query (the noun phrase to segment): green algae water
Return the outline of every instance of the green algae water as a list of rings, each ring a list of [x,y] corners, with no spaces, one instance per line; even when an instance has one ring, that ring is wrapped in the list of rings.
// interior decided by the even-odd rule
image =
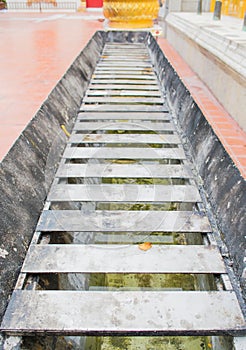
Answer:
[[[85,349],[88,350],[151,350],[210,350],[213,348],[211,340],[212,341],[210,337],[158,337],[160,336],[152,337],[143,337],[103,337],[95,339],[89,339]]]
[[[149,274],[141,273],[137,274],[131,273],[93,273],[91,274],[76,274],[49,276],[40,276],[40,289],[78,290],[105,291],[178,291],[213,290],[217,289],[215,281],[212,275],[190,274]],[[232,350],[232,338],[228,337],[184,336],[90,336],[84,337],[74,336],[24,337],[21,350],[146,350]],[[171,244],[175,245],[202,244],[202,235],[197,233],[167,232],[120,232],[103,232],[93,236],[93,240],[86,243],[121,244],[138,244],[144,241],[149,241],[153,244]],[[145,211],[152,210],[165,211],[192,210],[193,203],[126,203],[96,203],[96,210],[128,210]],[[100,183],[111,184],[124,184],[151,185],[160,184],[164,185],[177,184],[186,184],[186,180],[145,178],[103,178]],[[84,244],[85,233],[72,234],[67,232],[67,236],[60,237],[58,233],[55,240],[59,239],[59,243],[72,244]],[[124,164],[132,164],[131,160],[126,160],[117,161]],[[77,183],[79,179],[70,179],[71,183]],[[51,240],[50,244],[58,242]],[[145,238],[140,240],[140,236]]]
[[[125,337],[121,336],[109,337],[61,337],[63,336],[55,337],[46,336],[42,337],[39,336],[35,337],[24,337],[21,350],[233,350],[232,337],[221,337],[189,336],[164,336],[142,337],[143,336],[135,337]]]
[[[189,274],[91,274],[90,279],[90,289],[95,290],[99,290],[103,288],[103,286],[109,290],[187,290],[197,290],[201,289],[200,281],[203,279],[207,288],[211,290],[216,288],[212,280],[208,279],[206,275],[200,276]],[[201,350],[213,349],[211,337],[199,337],[195,336],[191,337],[166,336],[160,337],[161,336],[146,337],[115,336],[111,337],[87,337],[84,350],[149,350],[153,349],[164,350]]]

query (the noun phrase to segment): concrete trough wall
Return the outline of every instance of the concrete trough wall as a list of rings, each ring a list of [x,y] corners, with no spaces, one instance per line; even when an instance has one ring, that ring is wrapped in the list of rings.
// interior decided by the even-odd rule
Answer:
[[[42,209],[66,140],[66,136],[61,129],[61,124],[69,125],[73,122],[90,79],[100,53],[106,41],[123,42],[147,42],[159,78],[163,87],[166,91],[170,104],[180,123],[184,134],[188,141],[198,171],[201,177],[210,202],[217,219],[218,224],[229,248],[230,254],[233,259],[234,269],[240,279],[244,266],[243,260],[245,249],[244,229],[245,225],[245,211],[244,207],[246,200],[245,183],[200,110],[151,35],[143,32],[97,32],[56,86],[33,119],[16,142],[0,166],[0,182],[1,200],[0,223],[0,267],[1,271],[0,284],[0,316],[2,316],[7,304],[8,298],[14,286],[32,235]]]
[[[229,156],[208,122],[172,66],[165,57],[155,40],[149,36],[148,42],[159,80],[166,91],[169,103],[177,118],[184,137],[185,137],[197,171],[201,179],[219,229],[229,251],[228,258],[233,260],[230,263],[241,284],[245,296],[245,256],[246,242],[245,238],[246,216],[245,208],[246,198],[246,185],[245,181]],[[227,256],[226,250],[221,254]]]
[[[104,44],[105,33],[99,32],[93,37],[50,94],[37,113],[23,132],[0,165],[0,187],[1,199],[0,222],[0,319],[1,319],[11,292],[15,285],[16,280],[31,238],[41,212],[59,160],[67,138],[61,128],[62,123],[68,128],[73,123],[82,98],[90,80],[98,58]]]

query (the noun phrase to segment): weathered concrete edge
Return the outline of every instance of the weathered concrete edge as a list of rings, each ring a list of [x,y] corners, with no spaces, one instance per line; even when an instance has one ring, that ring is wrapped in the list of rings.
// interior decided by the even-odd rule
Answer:
[[[181,23],[171,16],[166,24],[167,28],[167,40],[171,43],[175,43],[175,49],[180,55],[189,65],[209,88],[224,107],[244,131],[246,130],[246,125],[244,111],[241,107],[244,103],[245,99],[246,75],[246,68],[242,63],[245,59],[245,52],[243,55],[240,45],[235,46],[235,41],[231,41],[227,42],[225,37],[208,31],[209,29],[199,28],[198,24],[191,23],[183,17],[184,24],[181,20]]]
[[[237,72],[246,79],[246,66],[245,62],[246,56],[245,49],[243,45],[229,39],[230,35],[228,33],[228,37],[219,35],[213,27],[208,25],[193,23],[185,18],[185,14],[179,13],[169,13],[165,21],[171,26],[175,28],[197,43],[199,45],[203,47],[209,51],[215,56],[216,56]]]
[[[0,269],[1,273],[0,280],[0,319],[1,321],[10,294],[13,289],[29,243],[46,198],[47,193],[52,181],[63,149],[67,138],[61,129],[61,124],[65,124],[68,129],[73,122],[85,91],[87,87],[99,56],[104,44],[106,36],[104,32],[97,32],[76,59],[52,91],[37,113],[19,137],[0,165],[0,186],[1,200],[0,223]]]
[[[232,259],[234,272],[240,282],[244,295],[246,294],[246,287],[243,275],[245,264],[244,260],[245,256],[246,242],[245,238],[246,216],[245,208],[246,198],[246,183],[222,144],[184,84],[153,38],[149,35],[148,44],[158,77],[167,94],[167,97],[171,107],[176,115],[185,138],[186,138],[198,172],[203,182],[203,186],[206,192],[208,200],[211,205],[214,214],[219,228],[228,248],[230,256]]]

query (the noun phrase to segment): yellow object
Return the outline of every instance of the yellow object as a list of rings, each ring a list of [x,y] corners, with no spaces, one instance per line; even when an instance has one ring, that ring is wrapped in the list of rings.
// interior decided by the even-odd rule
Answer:
[[[243,18],[246,10],[246,0],[221,0],[222,4],[222,14],[225,15],[234,16],[239,18]],[[215,4],[216,0],[211,0],[211,5],[210,9],[212,13],[213,12],[215,7]]]
[[[64,132],[67,137],[70,137],[71,135],[67,130],[65,126],[66,125],[61,125],[61,128]]]
[[[80,4],[78,8],[77,7],[77,12],[85,12],[86,10],[86,1],[84,0],[80,0]]]
[[[138,246],[140,250],[146,251],[152,248],[152,244],[149,242],[145,242],[138,245]]]
[[[132,28],[130,29],[145,28],[149,28],[153,26],[153,20],[158,17],[159,8],[159,4],[158,0],[104,0],[103,5],[103,9],[104,15],[109,21],[109,26],[113,28],[118,28],[125,29]]]

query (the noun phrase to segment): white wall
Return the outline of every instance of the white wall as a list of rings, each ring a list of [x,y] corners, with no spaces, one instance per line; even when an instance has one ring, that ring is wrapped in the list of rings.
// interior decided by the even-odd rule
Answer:
[[[186,12],[196,12],[197,10],[198,4],[198,0],[165,0],[167,5],[168,5],[170,13],[171,12],[181,12],[179,11]],[[210,7],[210,0],[203,0],[203,11],[209,11]]]
[[[184,12],[196,12],[197,10],[198,4],[198,0],[182,0],[181,11]],[[203,11],[209,11],[210,7],[210,0],[202,0],[202,5]]]
[[[59,11],[57,12],[62,11],[64,7],[64,11],[70,11],[75,12],[77,9],[80,2],[77,0],[56,0],[57,4],[57,6],[56,7],[51,4],[43,3],[42,4],[42,0],[41,1],[41,5],[42,11]],[[15,12],[28,11],[35,12],[39,12],[39,3],[34,3],[30,6],[27,6],[27,0],[7,0],[8,11]]]

